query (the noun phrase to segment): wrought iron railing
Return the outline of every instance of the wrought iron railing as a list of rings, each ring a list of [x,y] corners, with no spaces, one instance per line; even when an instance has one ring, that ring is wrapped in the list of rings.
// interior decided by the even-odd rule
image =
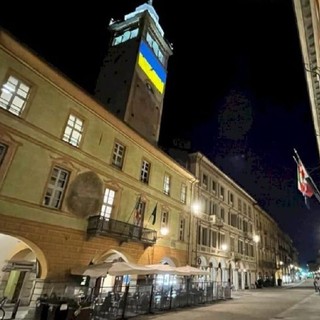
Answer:
[[[152,245],[156,243],[157,239],[157,231],[121,221],[112,219],[108,219],[104,217],[98,215],[89,217],[88,222],[87,233],[90,235],[99,235],[112,236],[117,238],[123,241],[128,241],[128,240],[141,242],[147,244]]]

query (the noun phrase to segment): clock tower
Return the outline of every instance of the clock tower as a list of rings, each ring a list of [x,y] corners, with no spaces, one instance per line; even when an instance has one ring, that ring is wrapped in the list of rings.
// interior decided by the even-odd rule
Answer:
[[[172,53],[172,49],[165,39],[163,31],[159,23],[159,18],[153,6],[152,1],[148,2],[137,7],[134,12],[127,14],[122,21],[110,21],[109,29],[111,36],[108,52],[103,62],[96,86],[95,96],[110,111],[150,142],[156,145],[158,143],[167,73],[167,66],[169,57]]]

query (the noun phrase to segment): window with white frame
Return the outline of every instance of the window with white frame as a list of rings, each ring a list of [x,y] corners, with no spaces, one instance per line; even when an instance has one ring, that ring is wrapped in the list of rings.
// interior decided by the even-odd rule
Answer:
[[[217,194],[217,182],[214,180],[212,180],[211,183],[211,189],[213,194]]]
[[[63,137],[63,141],[65,141],[74,146],[79,147],[83,132],[83,122],[84,121],[72,114],[70,114],[69,117],[64,133]]]
[[[243,203],[243,214],[247,215],[247,204],[245,203]]]
[[[27,84],[16,77],[17,76],[10,75],[6,82],[2,85],[1,89],[0,100],[0,107],[7,110],[11,113],[15,115],[20,116],[24,110],[25,106],[30,94],[31,87]]]
[[[208,228],[202,227],[202,235],[201,244],[205,246],[209,245],[208,244]]]
[[[169,212],[165,210],[166,211],[162,211],[161,220],[161,228],[166,228],[168,227],[169,217]]]
[[[142,181],[144,183],[148,184],[149,180],[150,168],[150,163],[148,161],[144,160],[143,159],[142,163],[140,175],[140,181]]]
[[[242,240],[238,240],[238,253],[243,254],[243,249],[244,251],[243,245],[243,241]]]
[[[101,216],[107,219],[110,219],[113,209],[115,197],[115,191],[111,189],[107,188],[106,188],[104,193],[103,202],[100,213]]]
[[[186,203],[187,193],[187,186],[184,184],[182,184],[181,187],[180,197],[180,201],[185,204]]]
[[[185,239],[185,220],[182,216],[180,219],[179,228],[179,239],[180,241],[184,241]]]
[[[233,208],[234,204],[234,196],[232,192],[229,192],[229,203]]]
[[[226,245],[226,238],[224,233],[220,233],[220,245],[219,243],[220,250],[222,250],[224,245]]]
[[[235,250],[235,238],[234,237],[230,237],[230,252],[234,252]]]
[[[66,188],[70,172],[62,168],[55,166],[52,170],[50,178],[45,195],[43,202],[43,205],[52,208],[59,209],[61,206],[62,201]]]
[[[223,186],[220,186],[220,195],[219,195],[222,200],[226,199],[225,198],[225,190]]]
[[[212,247],[216,248],[217,246],[217,232],[212,230],[211,231],[211,247]]]
[[[8,146],[5,144],[0,142],[0,167],[2,164],[8,149]]]
[[[137,37],[139,32],[139,29],[137,28],[135,28],[131,30],[126,30],[122,33],[120,34],[116,34],[113,40],[112,41],[112,46],[115,46],[120,44],[129,40]]]
[[[221,220],[225,222],[225,209],[222,207],[220,207],[220,216]]]
[[[166,174],[164,176],[163,186],[163,190],[164,194],[169,195],[170,195],[170,189],[171,179],[170,175]]]
[[[125,151],[125,147],[121,144],[119,142],[115,142],[114,145],[113,151],[112,164],[117,167],[117,168],[122,169],[124,159]]]
[[[208,176],[205,174],[203,174],[202,177],[202,185],[206,190],[208,187]]]
[[[252,209],[249,205],[248,207],[248,214],[249,218],[252,218]]]

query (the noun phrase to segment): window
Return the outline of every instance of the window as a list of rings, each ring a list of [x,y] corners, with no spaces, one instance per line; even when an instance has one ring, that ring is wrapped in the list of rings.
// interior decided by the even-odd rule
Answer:
[[[0,101],[0,107],[7,110],[13,114],[20,116],[24,110],[25,106],[30,94],[30,86],[23,82],[19,79],[11,75],[7,80],[7,82],[3,84],[1,88]]]
[[[215,248],[217,247],[217,233],[216,231],[212,231],[211,229],[211,246]]]
[[[187,193],[187,186],[184,184],[182,184],[181,187],[180,197],[180,201],[185,204],[186,203]]]
[[[226,243],[225,234],[220,233],[220,244],[219,245],[221,251],[222,249],[224,244],[225,246]]]
[[[140,196],[136,204],[134,212],[134,224],[141,227],[143,226],[145,210],[146,205],[145,201],[142,200]]]
[[[220,218],[223,219],[221,220],[225,222],[225,209],[221,207],[220,210]]]
[[[164,177],[163,186],[163,190],[164,194],[169,195],[170,195],[170,189],[171,177],[167,174],[165,174]]]
[[[2,164],[8,149],[8,146],[7,145],[0,142],[0,167]]]
[[[148,184],[149,180],[150,164],[150,163],[145,160],[143,160],[142,163],[140,177],[140,181],[142,181],[144,183]]]
[[[245,203],[243,203],[243,212],[246,216],[247,214],[247,204]]]
[[[168,211],[164,211],[162,212],[161,221],[161,228],[166,228],[168,227],[169,217],[169,213]]]
[[[155,54],[162,64],[164,64],[164,56],[158,44],[154,38],[149,34],[151,33],[147,33],[146,38],[146,40],[148,44]]]
[[[121,43],[125,42],[138,36],[138,32],[139,32],[138,28],[136,28],[132,30],[126,30],[124,33],[120,34],[116,34],[112,42],[112,46],[115,46],[120,44]]]
[[[202,185],[206,190],[208,187],[208,176],[205,174],[203,174],[202,177]]]
[[[229,203],[233,208],[234,204],[234,197],[233,193],[229,192]]]
[[[112,164],[117,167],[117,168],[122,169],[124,159],[125,151],[125,147],[119,143],[117,142],[115,142],[114,145],[113,153]]]
[[[78,147],[80,143],[82,137],[83,129],[83,121],[72,114],[70,114],[65,130],[63,137],[63,140],[74,146]]]
[[[238,223],[237,214],[233,214],[232,212],[231,217],[231,226],[235,227],[236,228],[238,227]]]
[[[242,204],[241,199],[238,199],[238,210],[241,214],[242,210]]]
[[[65,192],[68,180],[70,174],[68,171],[61,168],[55,166],[52,170],[50,179],[47,188],[45,196],[43,201],[43,205],[44,205],[51,208],[59,209],[61,206],[62,199]]]
[[[209,245],[208,244],[208,229],[203,227],[202,228],[202,237],[201,244],[205,246]]]
[[[230,252],[234,252],[235,250],[235,238],[234,237],[230,237]]]
[[[215,180],[212,180],[212,184],[211,182],[212,188],[212,193],[215,194],[217,193],[217,184]]]
[[[220,197],[223,201],[225,198],[225,191],[224,187],[220,186]]]
[[[184,218],[180,218],[179,231],[179,239],[180,241],[184,241],[185,239],[185,220]]]
[[[248,214],[249,218],[252,218],[252,210],[250,206],[248,206]]]
[[[115,196],[115,191],[108,188],[106,188],[104,194],[103,202],[100,213],[101,216],[107,219],[110,219],[112,213]]]
[[[239,240],[238,241],[238,253],[243,254],[243,241]]]
[[[245,219],[243,222],[243,230],[244,232],[248,232],[248,223]]]

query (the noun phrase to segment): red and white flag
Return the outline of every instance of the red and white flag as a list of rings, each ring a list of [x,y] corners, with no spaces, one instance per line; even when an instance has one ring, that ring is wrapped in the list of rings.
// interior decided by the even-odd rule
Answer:
[[[314,193],[314,190],[312,186],[308,181],[309,176],[301,160],[299,159],[297,163],[297,168],[298,184],[298,188],[305,198],[306,197],[312,197]]]

